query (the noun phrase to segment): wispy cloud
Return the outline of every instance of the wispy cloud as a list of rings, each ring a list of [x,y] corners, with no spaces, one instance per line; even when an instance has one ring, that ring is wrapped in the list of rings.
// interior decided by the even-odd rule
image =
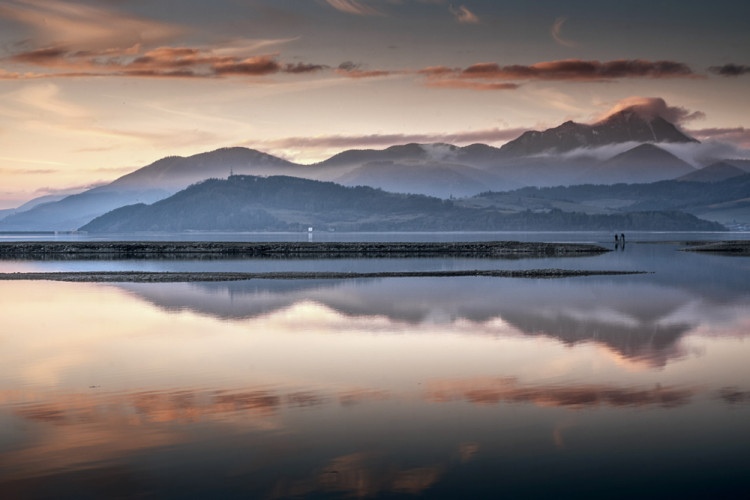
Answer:
[[[40,83],[27,86],[13,93],[8,96],[16,105],[20,105],[30,111],[34,117],[38,118],[40,112],[67,120],[84,120],[92,118],[90,112],[84,108],[70,102],[65,101],[60,95],[60,91],[58,86],[52,83]]]
[[[341,148],[387,146],[408,143],[447,143],[461,145],[476,143],[491,143],[506,142],[517,137],[527,130],[526,128],[493,128],[458,132],[443,134],[378,134],[356,135],[327,135],[311,137],[292,137],[263,141],[263,145],[272,148]],[[256,140],[252,145],[258,145]]]
[[[735,77],[747,74],[750,74],[750,65],[745,65],[739,64],[730,63],[720,66],[711,66],[708,70],[712,73],[722,76],[727,77]]]
[[[451,13],[455,16],[459,23],[470,24],[476,24],[480,22],[479,17],[472,12],[464,5],[462,5],[456,8],[451,4],[450,9]]]
[[[33,43],[39,46],[64,46],[71,50],[86,50],[130,47],[136,44],[148,45],[168,41],[187,32],[185,28],[177,25],[139,17],[116,10],[57,0],[9,0],[0,5],[0,16],[23,24],[34,30]]]
[[[743,148],[750,148],[750,129],[743,127],[728,127],[724,128],[714,128],[692,129],[686,129],[692,136],[702,141],[713,140],[727,142]]]
[[[485,91],[492,90],[514,90],[520,87],[520,84],[507,82],[480,82],[458,79],[428,79],[423,85],[434,88],[453,89],[460,89],[481,90]]]
[[[67,163],[45,160],[38,160],[26,158],[8,157],[2,156],[4,157],[0,157],[0,161],[6,161],[16,163],[22,163],[40,165],[63,166],[69,165]]]
[[[358,0],[326,0],[329,5],[338,11],[350,14],[364,16],[380,16],[384,15],[382,12],[364,3],[364,1]]]
[[[567,39],[563,36],[562,31],[563,24],[567,21],[567,17],[558,17],[555,21],[551,29],[551,35],[555,41],[561,45],[568,47],[577,47],[579,44],[576,42]]]

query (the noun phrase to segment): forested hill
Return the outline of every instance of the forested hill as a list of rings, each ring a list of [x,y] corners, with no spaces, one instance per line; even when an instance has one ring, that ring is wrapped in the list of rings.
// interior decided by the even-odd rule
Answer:
[[[545,200],[563,202],[568,206],[577,204],[580,210],[586,212],[587,206],[618,211],[670,211],[674,210],[690,213],[704,219],[727,223],[733,220],[750,222],[748,215],[750,208],[750,174],[732,177],[714,182],[701,182],[677,180],[661,181],[647,184],[581,185],[541,188],[529,187],[507,192],[483,193],[471,199],[477,201],[483,201],[485,205],[492,205],[494,200],[513,198],[529,200]],[[509,207],[505,202],[504,207],[518,210],[534,204],[524,203]]]
[[[212,179],[192,186],[168,198],[150,205],[139,204],[122,207],[95,219],[80,229],[91,232],[216,230],[229,231],[298,231],[313,227],[317,230],[360,231],[555,230],[721,230],[721,225],[700,220],[693,216],[677,212],[644,212],[608,215],[590,215],[553,210],[542,212],[523,211],[511,213],[493,208],[476,208],[459,206],[452,201],[420,195],[396,194],[368,187],[346,187],[333,183],[282,176],[260,177],[235,175],[226,180]]]

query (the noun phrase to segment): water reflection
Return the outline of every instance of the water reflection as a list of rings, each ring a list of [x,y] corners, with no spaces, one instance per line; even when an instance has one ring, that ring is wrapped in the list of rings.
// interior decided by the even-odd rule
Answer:
[[[330,281],[310,282],[268,281],[198,284],[89,284],[29,282],[0,283],[3,326],[0,337],[0,495],[9,498],[109,497],[340,498],[409,497],[456,498],[580,496],[638,498],[706,496],[739,497],[750,468],[750,364],[750,292],[739,283],[748,278],[742,266],[707,286],[676,270],[663,274],[554,280],[518,280],[485,278]],[[699,276],[727,265],[709,258]]]
[[[188,310],[228,320],[256,317],[288,308],[305,301],[320,304],[350,318],[375,316],[387,318],[390,322],[415,324],[452,324],[465,320],[473,324],[468,334],[498,333],[488,326],[499,322],[524,334],[548,336],[570,345],[582,342],[593,342],[607,346],[624,357],[655,366],[663,366],[671,359],[678,359],[686,353],[680,346],[680,339],[707,321],[725,331],[736,327],[743,309],[750,305],[750,294],[721,294],[718,300],[701,285],[689,288],[681,284],[670,286],[654,283],[654,275],[627,277],[593,277],[565,280],[517,280],[489,278],[423,279],[282,282],[261,280],[249,282],[191,284],[122,284],[117,286],[168,311]],[[734,333],[745,335],[741,328]]]

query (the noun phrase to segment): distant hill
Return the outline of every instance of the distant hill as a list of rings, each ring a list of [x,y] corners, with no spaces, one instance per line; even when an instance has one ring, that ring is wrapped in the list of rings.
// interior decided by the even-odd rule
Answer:
[[[742,169],[746,172],[750,173],[750,159],[726,159],[722,161],[724,162]]]
[[[717,162],[700,169],[679,177],[675,180],[681,181],[694,182],[706,182],[710,183],[723,181],[730,178],[742,176],[748,174],[745,170],[725,162]]]
[[[552,206],[563,202],[572,210],[605,210],[610,213],[647,210],[667,211],[676,210],[692,214],[705,219],[726,223],[734,221],[750,223],[750,173],[721,181],[709,183],[703,182],[671,180],[645,184],[585,185],[563,186],[542,188],[528,187],[513,191],[497,193],[485,193],[464,202],[480,203],[485,206],[492,205],[492,199],[497,198],[506,209],[510,209],[508,201],[514,199],[520,200],[516,210],[522,210],[527,207],[523,200],[533,199],[537,204],[544,200]]]
[[[661,230],[722,230],[722,226],[683,213],[650,211],[610,215],[593,215],[555,210],[535,212],[529,211],[510,213],[492,208],[475,208],[460,206],[449,200],[419,195],[396,194],[368,187],[347,187],[332,183],[282,176],[263,177],[249,176],[233,176],[226,180],[213,179],[190,187],[152,205],[141,204],[122,207],[97,218],[80,229],[91,232],[175,231],[198,230],[249,231],[271,230],[302,231],[311,226],[321,230],[354,231],[531,230],[580,230],[584,229]]]
[[[136,203],[150,203],[171,195],[169,191],[159,189],[125,190],[111,189],[105,186],[88,190],[82,193],[68,196],[59,201],[44,203],[25,211],[9,215],[0,221],[0,231],[62,230],[67,231],[74,230],[96,217],[110,210],[126,205]]]
[[[651,118],[644,117],[634,108],[627,108],[601,121],[591,125],[568,121],[557,127],[541,131],[528,131],[516,139],[502,146],[499,151],[509,156],[525,156],[572,151],[581,148],[591,148],[614,144],[632,142],[647,143],[670,142],[680,143],[697,142],[697,140],[681,132],[676,126],[659,116]]]
[[[57,230],[69,230],[82,226],[96,217],[121,206],[137,203],[151,203],[164,198],[194,183],[213,177],[227,177],[231,172],[256,174],[301,173],[306,167],[251,149],[237,147],[221,149],[188,157],[172,156],[163,158],[147,166],[125,175],[108,184],[57,200],[37,205],[27,210],[17,210],[0,221],[0,231]]]
[[[470,196],[503,184],[509,187],[518,187],[522,185],[508,182],[504,183],[489,172],[469,166],[438,162],[418,165],[403,164],[390,161],[369,162],[333,180],[338,183],[349,186],[368,186],[383,189],[387,191],[430,195],[445,198]]]
[[[226,178],[230,173],[259,175],[300,174],[305,167],[256,150],[240,147],[231,147],[194,155],[189,157],[169,156],[121,177],[109,184],[109,188],[155,188],[174,191],[184,188],[191,184],[210,178]]]
[[[689,164],[663,149],[653,144],[645,143],[617,155],[595,166],[582,176],[581,181],[593,184],[640,183],[647,183],[670,179],[695,173],[695,169]]]

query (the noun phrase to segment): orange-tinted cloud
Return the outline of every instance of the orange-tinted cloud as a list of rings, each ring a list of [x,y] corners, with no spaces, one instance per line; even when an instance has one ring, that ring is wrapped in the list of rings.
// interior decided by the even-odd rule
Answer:
[[[444,66],[432,66],[418,70],[414,73],[424,78],[423,85],[436,88],[486,90],[512,90],[518,88],[522,82],[547,81],[605,82],[628,78],[689,78],[698,76],[684,63],[670,61],[618,60],[603,62],[568,59],[564,60],[541,62],[530,65],[510,65],[502,66],[497,63],[477,63],[463,69]]]
[[[163,43],[187,32],[185,28],[177,25],[140,17],[116,10],[57,0],[19,0],[0,4],[0,17],[11,20],[31,28],[34,33],[31,41],[40,46],[63,46],[73,51],[86,50],[94,50],[131,47],[136,44],[148,45],[158,43]]]
[[[311,64],[299,62],[295,64],[279,62],[274,56],[264,55],[246,57],[222,55],[211,49],[188,47],[160,47],[142,52],[140,44],[123,50],[110,49],[103,51],[71,51],[63,47],[51,47],[29,51],[14,55],[9,60],[14,63],[31,65],[46,69],[64,70],[59,73],[0,74],[0,79],[13,79],[54,78],[89,76],[158,77],[175,78],[212,78],[230,76],[247,76],[256,77],[280,73],[299,74],[312,73],[329,68],[325,65]]]
[[[424,84],[429,87],[485,90],[511,90],[521,86],[517,82],[540,81],[564,81],[603,82],[626,78],[684,78],[698,76],[684,63],[670,61],[618,60],[603,62],[568,59],[557,61],[541,62],[530,65],[512,65],[502,66],[496,63],[476,63],[464,69],[441,66],[426,67],[415,73],[426,78]]]

